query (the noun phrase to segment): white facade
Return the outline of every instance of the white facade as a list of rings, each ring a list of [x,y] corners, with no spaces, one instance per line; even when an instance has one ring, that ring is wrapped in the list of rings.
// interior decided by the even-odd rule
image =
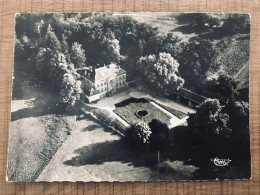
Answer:
[[[89,102],[96,100],[97,96],[97,94],[101,97],[103,97],[108,93],[112,94],[117,92],[119,90],[126,86],[126,71],[125,71],[118,66],[113,64],[112,65],[106,66],[99,68],[95,69],[94,72],[83,72],[82,74],[83,78],[81,82],[81,88],[86,91],[89,90],[94,89],[91,91],[95,91],[95,93],[93,94],[87,94]],[[90,98],[91,96],[95,96],[95,98]]]

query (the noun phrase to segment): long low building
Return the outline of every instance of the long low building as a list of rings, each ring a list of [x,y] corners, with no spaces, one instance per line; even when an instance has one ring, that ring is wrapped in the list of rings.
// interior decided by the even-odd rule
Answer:
[[[194,107],[200,104],[206,99],[207,99],[207,97],[200,95],[189,90],[185,88],[180,88],[179,90],[172,93],[172,97],[179,102],[182,103],[188,104],[190,106]]]
[[[97,68],[90,68],[86,67],[78,69],[77,68],[77,72],[81,75],[81,87],[84,93],[85,98],[90,102],[97,100],[104,96],[108,94],[113,94],[115,93],[126,86],[126,71],[119,66],[115,64],[112,63],[112,64],[105,66]]]

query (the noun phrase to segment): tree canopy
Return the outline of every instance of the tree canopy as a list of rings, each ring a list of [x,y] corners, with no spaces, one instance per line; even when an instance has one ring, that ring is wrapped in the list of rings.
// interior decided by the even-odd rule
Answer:
[[[143,122],[139,122],[133,125],[127,130],[126,135],[126,139],[133,145],[137,148],[144,150],[149,150],[150,144],[150,139],[151,133],[152,133],[150,128],[147,123]]]
[[[198,106],[197,111],[195,114],[191,114],[188,120],[188,124],[190,128],[196,131],[200,136],[205,137],[205,139],[208,139],[213,138],[219,136],[225,138],[229,137],[231,130],[228,125],[229,121],[229,115],[223,112],[222,113],[222,108],[219,102],[219,100],[215,99],[206,99],[203,103]]]
[[[160,120],[154,119],[149,123],[149,126],[152,132],[151,135],[150,139],[150,143],[151,149],[158,150],[163,150],[167,149],[170,143],[169,132],[170,131],[167,125],[168,124],[162,123]]]
[[[151,55],[142,57],[138,60],[137,65],[137,66],[140,71],[144,76],[145,81],[152,86],[162,90],[167,90],[165,89],[172,91],[177,90],[184,85],[184,80],[179,76],[178,75],[178,70],[179,64],[170,54],[166,53],[159,53],[159,55]]]

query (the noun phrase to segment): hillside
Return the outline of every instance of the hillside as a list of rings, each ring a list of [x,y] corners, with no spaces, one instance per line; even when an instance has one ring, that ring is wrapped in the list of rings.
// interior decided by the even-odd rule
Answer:
[[[239,89],[241,89],[249,87],[249,62],[247,62],[237,73],[237,74],[233,77],[239,81],[238,88]]]
[[[249,53],[249,37],[244,35],[237,35],[232,37],[224,38],[220,41],[217,44],[217,46],[220,50],[220,52],[216,59],[217,63],[221,65],[221,69],[225,72],[233,76],[237,75],[242,75],[248,73]],[[241,77],[237,77],[235,78],[239,78]]]

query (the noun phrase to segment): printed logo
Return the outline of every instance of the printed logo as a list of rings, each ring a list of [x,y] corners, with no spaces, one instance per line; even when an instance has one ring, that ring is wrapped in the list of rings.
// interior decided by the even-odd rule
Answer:
[[[216,166],[228,166],[231,161],[230,159],[220,159],[216,157],[216,158],[213,159],[213,158],[209,160],[213,161]]]

